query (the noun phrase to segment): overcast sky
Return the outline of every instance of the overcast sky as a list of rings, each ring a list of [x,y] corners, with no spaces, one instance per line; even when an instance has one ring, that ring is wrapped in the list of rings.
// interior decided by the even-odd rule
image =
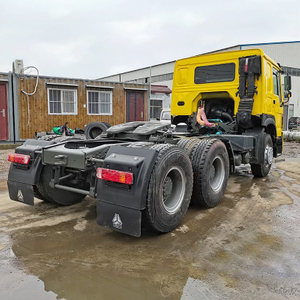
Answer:
[[[181,0],[140,1],[134,0],[80,0],[16,0],[6,1],[2,0],[0,12],[0,35],[1,39],[0,72],[10,71],[12,63],[15,59],[24,59],[24,66],[35,65],[43,75],[89,78],[96,78],[198,54],[237,44],[267,42],[300,40],[300,0],[294,0],[260,0],[237,1],[223,0],[197,1]]]

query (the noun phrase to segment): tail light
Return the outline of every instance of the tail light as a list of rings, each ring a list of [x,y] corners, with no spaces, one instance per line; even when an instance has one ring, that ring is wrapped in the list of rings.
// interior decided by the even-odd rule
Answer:
[[[100,179],[124,184],[131,185],[133,184],[133,174],[129,172],[126,172],[115,170],[103,168],[98,168],[97,171],[97,178]]]
[[[18,154],[14,153],[10,153],[9,155],[8,153],[8,161],[11,162],[17,163],[20,164],[28,165],[30,160],[30,156],[28,155]]]

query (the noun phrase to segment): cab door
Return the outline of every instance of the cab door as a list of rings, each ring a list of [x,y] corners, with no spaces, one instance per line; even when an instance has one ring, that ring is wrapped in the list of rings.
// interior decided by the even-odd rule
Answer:
[[[281,106],[282,102],[281,83],[281,79],[279,71],[273,67],[273,77],[272,75],[273,81],[273,101],[272,105],[273,109],[272,109],[276,124],[277,132],[277,136],[281,136],[282,126],[282,124],[283,106]]]

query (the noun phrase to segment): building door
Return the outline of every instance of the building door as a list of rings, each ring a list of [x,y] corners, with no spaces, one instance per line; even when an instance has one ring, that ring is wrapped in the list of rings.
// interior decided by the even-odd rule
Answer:
[[[7,85],[5,84],[0,84],[0,140],[8,140],[8,121],[7,102]]]
[[[126,120],[127,122],[138,121],[144,121],[144,94],[145,93],[141,92],[131,91],[133,92],[127,92],[126,97]]]

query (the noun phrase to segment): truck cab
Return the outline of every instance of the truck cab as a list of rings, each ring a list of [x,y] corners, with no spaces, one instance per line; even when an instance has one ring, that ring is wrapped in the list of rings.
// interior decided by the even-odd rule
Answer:
[[[183,121],[196,130],[195,115],[199,106],[204,105],[207,119],[219,119],[223,122],[236,121],[237,125],[235,129],[237,133],[244,133],[250,130],[263,128],[265,132],[271,135],[273,141],[275,154],[279,155],[282,151],[283,101],[283,96],[281,80],[281,70],[279,65],[269,57],[260,49],[245,50],[217,53],[198,56],[178,60],[175,65],[171,109],[172,123],[177,124]]]

